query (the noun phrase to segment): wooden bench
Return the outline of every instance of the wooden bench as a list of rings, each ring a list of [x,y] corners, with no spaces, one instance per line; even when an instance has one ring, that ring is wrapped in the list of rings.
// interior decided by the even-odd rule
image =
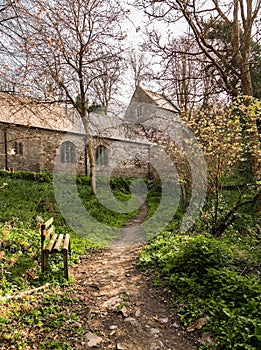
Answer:
[[[68,268],[68,254],[70,251],[70,235],[68,234],[62,235],[64,234],[59,234],[55,233],[55,228],[53,224],[53,218],[51,218],[41,225],[41,268],[42,272],[45,272],[48,264],[49,255],[55,254],[59,253],[63,255],[64,269],[64,276],[67,280],[69,279]]]

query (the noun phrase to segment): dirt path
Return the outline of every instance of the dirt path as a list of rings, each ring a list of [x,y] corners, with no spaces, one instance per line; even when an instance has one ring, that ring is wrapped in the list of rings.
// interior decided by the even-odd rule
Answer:
[[[189,335],[181,327],[176,316],[171,312],[169,302],[164,295],[152,286],[150,278],[137,269],[137,258],[142,245],[138,243],[140,238],[136,225],[145,218],[146,208],[144,207],[138,217],[130,221],[123,230],[122,239],[111,246],[98,252],[94,252],[84,258],[80,264],[71,268],[70,272],[74,277],[73,293],[80,300],[75,306],[74,312],[81,315],[78,326],[84,329],[83,336],[75,345],[75,349],[85,349],[96,347],[101,349],[136,350],[155,350],[159,349],[170,350],[192,350],[196,348],[189,339]]]
[[[140,207],[139,213],[136,217],[127,222],[125,226],[124,227],[123,226],[121,239],[112,243],[111,246],[112,248],[121,247],[128,247],[140,244],[140,243],[144,242],[144,238],[141,235],[139,228],[139,224],[145,221],[147,214],[148,210],[146,202]]]

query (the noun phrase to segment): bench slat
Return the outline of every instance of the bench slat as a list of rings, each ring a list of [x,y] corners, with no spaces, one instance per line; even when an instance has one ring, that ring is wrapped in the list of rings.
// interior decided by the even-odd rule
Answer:
[[[54,247],[53,248],[53,252],[60,252],[61,249],[60,248],[64,235],[63,234],[59,234],[59,235]]]
[[[52,249],[57,237],[57,234],[54,234],[48,244],[46,248],[45,247],[45,251],[49,251],[50,254],[52,251]]]
[[[71,235],[67,234],[65,236],[63,247],[63,252],[64,250],[69,251],[70,246],[69,248],[70,242],[70,236]]]

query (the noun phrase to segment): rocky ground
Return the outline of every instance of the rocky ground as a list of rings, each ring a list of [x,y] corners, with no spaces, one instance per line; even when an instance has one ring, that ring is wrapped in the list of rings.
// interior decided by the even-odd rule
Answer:
[[[120,246],[108,248],[90,255],[83,260],[81,264],[71,269],[75,279],[74,286],[74,293],[79,301],[74,312],[81,315],[79,326],[87,330],[81,340],[75,345],[75,349],[85,349],[97,346],[102,349],[143,350],[155,350],[159,349],[170,350],[192,350],[196,348],[191,337],[191,333],[187,333],[181,326],[176,315],[171,311],[170,302],[161,291],[152,286],[151,278],[137,270],[136,261],[141,246]]]

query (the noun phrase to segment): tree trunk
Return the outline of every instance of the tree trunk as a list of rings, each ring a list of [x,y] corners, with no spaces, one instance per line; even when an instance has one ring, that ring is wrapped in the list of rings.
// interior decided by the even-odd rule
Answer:
[[[247,8],[241,8],[244,32],[244,40],[240,40],[240,25],[238,16],[239,16],[239,0],[234,0],[234,6],[232,36],[233,53],[236,65],[240,71],[241,93],[243,96],[243,102],[246,107],[247,130],[246,135],[248,139],[251,157],[252,159],[252,174],[255,181],[260,180],[261,176],[260,143],[256,115],[249,110],[250,105],[254,103],[250,96],[253,96],[253,89],[251,77],[250,66],[251,40],[251,31],[253,23],[252,2],[251,0],[247,0]]]
[[[96,194],[96,181],[95,164],[95,158],[93,148],[92,138],[90,137],[89,136],[87,143],[87,151],[90,167],[90,174],[91,190],[91,194],[94,195]]]
[[[261,181],[261,159],[260,138],[259,131],[258,131],[256,115],[258,114],[258,110],[254,108],[253,103],[254,105],[254,100],[249,96],[243,96],[243,102],[245,106],[246,110],[246,135],[249,146],[249,152],[251,157],[251,161],[252,175],[255,181]],[[257,203],[257,209],[259,213],[261,210],[261,191],[256,198],[258,198]]]
[[[91,191],[91,195],[96,195],[96,182],[95,163],[95,157],[93,147],[93,140],[90,131],[89,111],[87,114],[87,116],[82,117],[83,125],[84,123],[84,128],[87,138],[87,154],[89,162],[90,168],[90,173]]]

